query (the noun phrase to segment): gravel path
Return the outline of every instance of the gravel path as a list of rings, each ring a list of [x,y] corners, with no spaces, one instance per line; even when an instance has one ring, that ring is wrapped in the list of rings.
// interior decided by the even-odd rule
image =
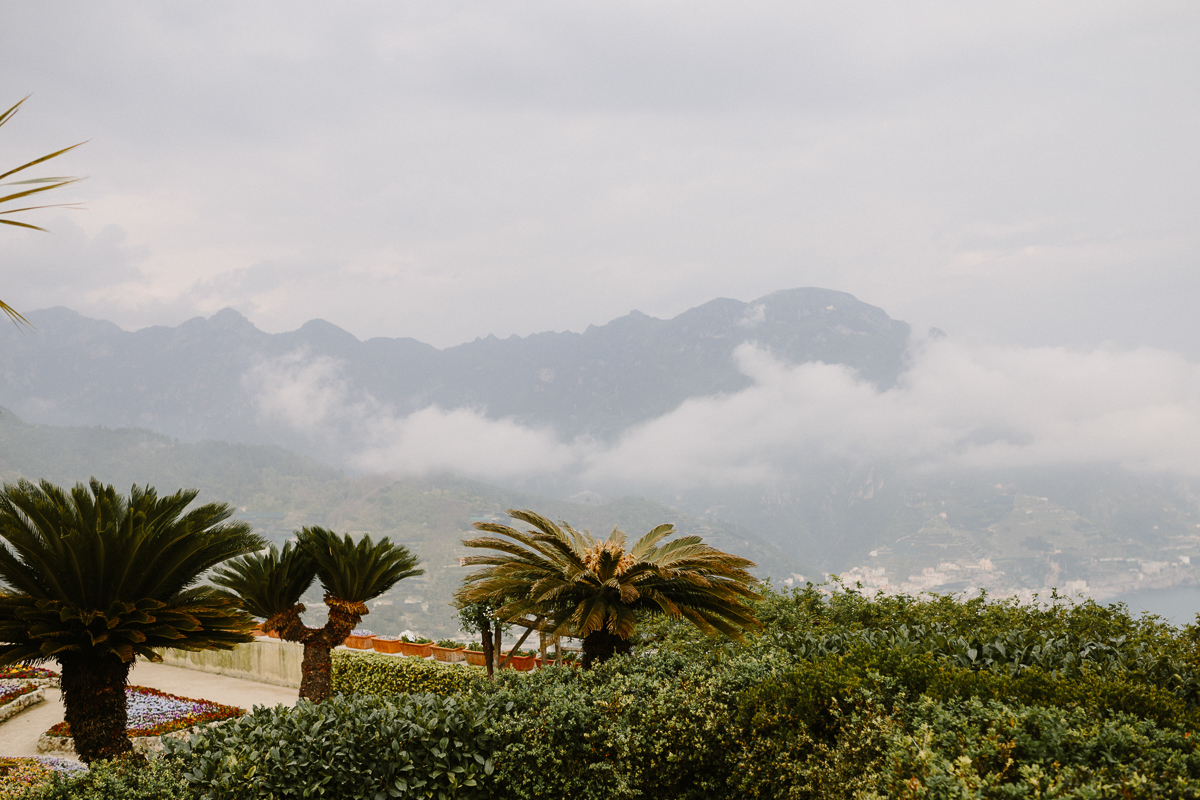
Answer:
[[[279,704],[293,705],[298,697],[298,689],[284,687],[155,663],[139,662],[130,673],[130,683],[194,699],[202,699],[249,709],[257,705],[272,706]],[[0,756],[39,756],[36,745],[39,736],[64,718],[60,689],[45,688],[46,701],[22,711],[0,725]]]

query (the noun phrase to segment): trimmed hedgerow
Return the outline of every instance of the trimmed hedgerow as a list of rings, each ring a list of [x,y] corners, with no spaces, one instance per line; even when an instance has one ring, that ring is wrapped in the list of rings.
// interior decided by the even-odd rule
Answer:
[[[323,797],[345,800],[379,800],[383,798],[450,798],[468,800],[488,797],[494,752],[484,722],[493,712],[490,704],[479,700],[465,703],[456,698],[421,694],[392,696],[336,696],[317,705],[301,699],[295,707],[256,708],[251,714],[207,731],[187,742],[167,744],[169,754],[198,800],[276,800]]]
[[[482,669],[464,664],[450,664],[426,659],[336,650],[332,654],[331,688],[333,693],[381,695],[424,693],[450,696],[462,693],[486,678]]]

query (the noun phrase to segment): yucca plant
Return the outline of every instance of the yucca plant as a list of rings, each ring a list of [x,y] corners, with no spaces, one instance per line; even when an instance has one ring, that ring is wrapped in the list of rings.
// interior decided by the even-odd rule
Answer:
[[[404,546],[392,544],[386,537],[375,543],[367,535],[356,543],[349,535],[342,537],[322,527],[306,527],[297,533],[297,546],[287,543],[281,551],[273,546],[266,552],[246,555],[229,562],[216,572],[213,581],[238,598],[249,613],[264,620],[262,630],[278,632],[281,639],[304,644],[300,696],[317,702],[330,697],[331,649],[341,644],[369,611],[365,603],[391,589],[401,579],[425,573],[416,567],[419,559]],[[299,600],[318,576],[325,592],[324,601],[329,610],[328,620],[322,628],[305,626],[301,617],[306,607]]]
[[[510,510],[508,515],[534,526],[526,532],[494,523],[474,523],[477,529],[498,535],[463,540],[467,547],[494,550],[495,554],[467,557],[463,564],[485,567],[467,576],[457,595],[459,603],[497,603],[495,618],[507,622],[543,617],[542,634],[582,637],[584,668],[630,650],[630,639],[640,614],[646,613],[686,619],[704,632],[742,640],[744,630],[762,627],[745,601],[759,598],[753,588],[757,581],[748,571],[754,562],[712,548],[696,535],[665,541],[676,532],[670,523],[652,529],[627,550],[625,534],[615,528],[606,540],[599,540],[564,523],[558,525],[531,511]]]
[[[11,176],[61,155],[83,144],[79,143],[38,158],[0,174],[0,216],[0,224],[39,230],[45,230],[32,224],[8,218],[8,215],[49,207],[73,206],[77,204],[58,204],[26,206],[17,208],[4,207],[11,203],[26,202],[29,197],[75,182],[80,179],[68,177],[46,177],[3,182]],[[0,300],[0,311],[6,314],[15,322],[29,323],[22,315],[4,302]],[[0,127],[9,121],[29,96],[26,96],[0,115]],[[5,187],[22,186],[16,191],[10,191]]]
[[[215,588],[195,585],[210,568],[226,560],[260,548],[264,543],[246,523],[229,520],[233,510],[225,504],[207,504],[185,511],[198,494],[192,489],[161,498],[153,488],[134,486],[128,498],[93,478],[88,486],[77,484],[69,493],[49,482],[5,484],[0,496],[0,577],[7,586],[0,598],[0,664],[58,662],[66,717],[79,756],[85,761],[116,756],[133,749],[126,733],[126,688],[129,670],[138,657],[159,662],[158,648],[226,649],[251,640],[252,618]]]

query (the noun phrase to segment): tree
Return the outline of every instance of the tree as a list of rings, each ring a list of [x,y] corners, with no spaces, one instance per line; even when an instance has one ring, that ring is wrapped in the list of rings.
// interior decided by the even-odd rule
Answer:
[[[216,572],[213,581],[236,597],[250,614],[264,619],[263,631],[277,631],[282,639],[304,644],[300,696],[318,702],[330,697],[331,650],[342,642],[369,611],[365,603],[391,589],[403,578],[424,574],[424,570],[416,569],[419,559],[404,546],[396,545],[385,538],[376,543],[367,535],[356,544],[348,534],[343,538],[322,527],[306,527],[297,533],[298,544],[287,543],[281,551],[272,545],[266,553],[249,554],[231,561]],[[305,626],[301,617],[306,608],[299,600],[318,576],[325,592],[324,601],[330,610],[327,623],[321,628]]]
[[[63,177],[45,177],[0,183],[0,187],[35,185],[36,188],[23,189],[0,196],[0,206],[18,201],[24,201],[33,195],[48,191],[81,180],[77,178]],[[44,229],[31,224],[7,218],[8,215],[49,207],[73,206],[77,204],[51,204],[28,206],[17,208],[0,208],[0,224],[8,225],[44,231]],[[0,182],[26,169],[50,160],[83,144],[79,143],[41,157],[0,174]],[[20,313],[0,300],[0,311],[6,314],[15,322],[29,323]],[[28,95],[0,115],[0,127],[9,121],[28,97]]]
[[[495,602],[495,617],[506,622],[544,618],[540,629],[551,636],[563,634],[583,638],[583,665],[586,669],[619,653],[628,653],[639,613],[665,614],[672,618],[685,618],[706,633],[742,640],[742,631],[762,627],[745,601],[759,598],[751,587],[758,582],[747,570],[754,562],[712,548],[695,535],[663,542],[675,533],[672,524],[659,525],[626,550],[626,534],[616,529],[603,542],[562,522],[560,526],[531,511],[510,510],[508,515],[534,526],[526,532],[494,523],[474,523],[477,529],[499,535],[463,540],[467,547],[494,550],[495,554],[468,557],[463,564],[485,567],[467,576],[456,597],[461,604]]]
[[[0,577],[9,587],[0,599],[0,664],[58,662],[65,712],[78,755],[87,762],[132,751],[127,732],[126,688],[129,670],[137,657],[160,662],[156,649],[226,649],[251,640],[252,618],[214,588],[196,585],[204,573],[224,560],[259,549],[264,543],[245,522],[229,521],[233,509],[223,504],[205,504],[184,512],[198,494],[193,489],[160,498],[154,489],[134,486],[128,498],[92,478],[88,487],[78,483],[69,493],[49,482],[5,484],[0,495],[0,535],[8,546],[0,546]]]

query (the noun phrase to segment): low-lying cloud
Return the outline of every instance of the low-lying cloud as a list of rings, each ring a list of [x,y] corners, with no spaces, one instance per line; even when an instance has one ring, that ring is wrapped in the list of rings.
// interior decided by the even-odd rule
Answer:
[[[830,461],[866,464],[885,461],[925,470],[1111,465],[1144,472],[1200,476],[1200,366],[1174,353],[1155,349],[1074,351],[1060,348],[973,347],[943,340],[916,344],[910,367],[896,386],[882,392],[844,366],[819,363],[786,364],[752,344],[735,351],[738,366],[754,383],[738,393],[690,399],[668,414],[626,430],[614,443],[585,438],[564,440],[553,432],[487,416],[486,409],[428,407],[402,415],[370,396],[358,393],[342,378],[338,362],[297,353],[262,365],[244,378],[263,416],[339,448],[347,466],[370,472],[414,474],[435,471],[494,481],[541,479],[620,490],[649,486],[681,489],[752,484],[785,479]]]

